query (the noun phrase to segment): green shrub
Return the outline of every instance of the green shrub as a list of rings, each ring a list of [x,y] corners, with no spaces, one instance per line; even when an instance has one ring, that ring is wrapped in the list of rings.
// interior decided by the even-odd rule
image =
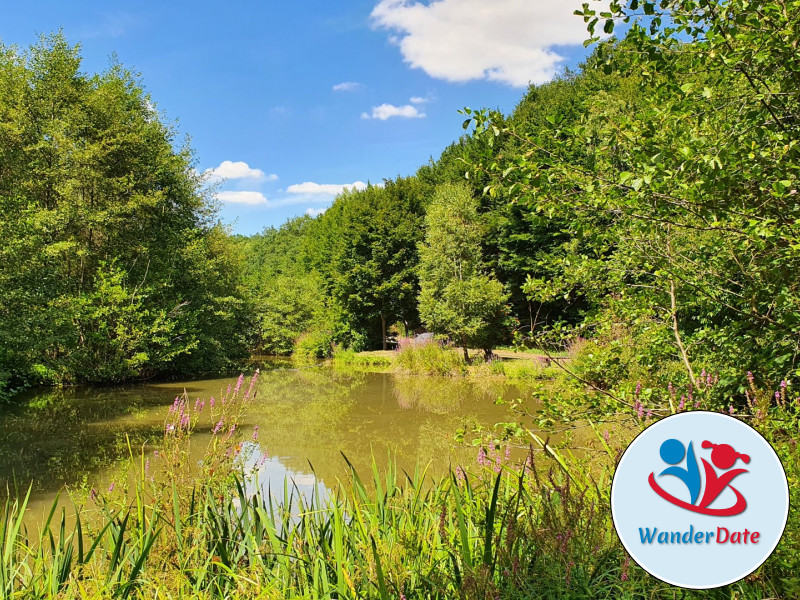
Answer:
[[[312,330],[301,335],[296,341],[293,356],[294,359],[300,362],[312,362],[317,360],[331,357],[333,352],[331,335],[327,332],[319,330]]]

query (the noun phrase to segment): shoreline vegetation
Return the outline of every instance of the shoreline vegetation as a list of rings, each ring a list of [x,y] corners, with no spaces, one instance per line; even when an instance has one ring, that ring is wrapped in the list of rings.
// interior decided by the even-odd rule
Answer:
[[[553,362],[567,363],[572,355],[572,351],[550,354],[540,353],[528,350],[522,351],[495,349],[487,362],[484,351],[468,349],[469,363],[465,358],[465,349],[452,347],[433,340],[415,343],[410,339],[400,338],[397,350],[369,351],[356,352],[349,349],[335,348],[329,363],[335,368],[376,369],[407,375],[461,376],[472,377],[504,377],[510,380],[536,380],[555,379],[561,371]]]
[[[38,532],[23,525],[27,497],[7,500],[0,525],[0,593],[5,598],[408,598],[674,598],[675,588],[650,577],[628,558],[612,529],[608,499],[609,481],[625,443],[593,424],[595,439],[591,452],[579,457],[565,448],[555,447],[523,427],[513,439],[478,446],[474,463],[456,466],[447,476],[433,478],[422,464],[412,473],[399,473],[391,460],[384,464],[373,463],[371,474],[350,470],[350,477],[324,495],[318,489],[303,497],[288,480],[279,499],[259,489],[258,462],[247,461],[257,449],[258,432],[244,432],[239,425],[258,389],[256,372],[248,381],[243,377],[218,395],[218,400],[177,397],[166,415],[163,438],[156,453],[138,456],[131,450],[127,465],[107,489],[73,497],[75,518],[55,504]],[[795,508],[780,545],[766,563],[742,581],[714,590],[681,590],[681,598],[791,598],[800,588],[796,567],[800,537]],[[775,447],[788,473],[793,503],[796,507],[800,467],[795,438],[789,434],[800,422],[800,402],[791,398],[784,386],[776,395],[750,383],[754,401],[742,414]],[[187,465],[188,450],[199,422],[215,424],[199,465]],[[511,445],[528,443],[527,459],[515,464],[507,451]],[[637,410],[627,416],[639,430],[654,418]],[[698,394],[700,406],[707,408],[708,395]]]

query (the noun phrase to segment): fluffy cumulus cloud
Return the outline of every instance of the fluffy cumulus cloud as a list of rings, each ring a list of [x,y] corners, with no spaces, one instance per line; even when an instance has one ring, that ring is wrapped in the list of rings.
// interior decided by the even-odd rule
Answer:
[[[286,192],[289,194],[309,196],[334,196],[340,193],[346,189],[352,189],[361,190],[366,188],[367,184],[361,181],[345,184],[323,184],[312,182],[304,182],[300,184],[294,184],[287,187]]]
[[[361,119],[371,119],[386,120],[393,117],[408,118],[423,118],[426,116],[424,112],[420,112],[416,106],[410,104],[401,106],[397,106],[385,103],[378,106],[373,107],[371,113],[365,112],[361,114]]]
[[[331,87],[334,92],[350,92],[359,90],[363,88],[363,84],[356,82],[349,81],[351,82],[343,82],[336,84]]]
[[[581,44],[588,36],[583,20],[572,13],[581,3],[560,0],[435,0],[425,4],[412,0],[381,0],[374,8],[371,15],[374,24],[391,32],[392,39],[399,47],[405,61],[412,67],[422,69],[432,77],[455,82],[484,79],[521,87],[533,83],[542,83],[551,80],[564,59],[554,50],[553,46]]]
[[[261,205],[268,204],[268,200],[262,193],[254,191],[221,191],[216,196],[218,200],[224,203],[251,205]]]
[[[306,209],[305,214],[312,217],[316,217],[324,213],[327,209],[328,208],[316,208],[310,207]]]
[[[230,161],[226,160],[216,167],[205,171],[205,175],[212,179],[220,180],[225,179],[229,180],[244,179],[255,179],[271,181],[277,180],[278,176],[274,174],[267,175],[260,169],[251,168],[245,161]]]

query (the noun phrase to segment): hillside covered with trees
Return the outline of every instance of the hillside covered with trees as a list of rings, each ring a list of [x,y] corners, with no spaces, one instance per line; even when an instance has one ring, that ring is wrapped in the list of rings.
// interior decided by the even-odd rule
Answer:
[[[750,369],[768,382],[791,376],[797,368],[800,307],[798,285],[798,92],[797,21],[778,5],[751,12],[749,3],[642,2],[598,16],[585,7],[587,25],[607,34],[628,21],[622,38],[599,41],[582,67],[547,84],[530,87],[512,114],[464,109],[466,134],[412,175],[345,192],[318,218],[300,217],[251,237],[231,236],[217,223],[210,194],[193,168],[190,149],[175,149],[174,133],[154,111],[140,81],[119,65],[94,77],[81,73],[79,51],[57,34],[24,53],[4,47],[0,64],[2,259],[0,263],[0,381],[6,393],[27,384],[117,380],[222,369],[248,352],[329,357],[334,346],[362,350],[386,348],[387,335],[431,330],[457,345],[490,351],[499,344],[550,348],[584,339],[583,376],[604,389],[638,377],[697,382],[701,370],[718,373],[728,393],[743,389],[742,372]],[[659,12],[669,10],[669,28]]]

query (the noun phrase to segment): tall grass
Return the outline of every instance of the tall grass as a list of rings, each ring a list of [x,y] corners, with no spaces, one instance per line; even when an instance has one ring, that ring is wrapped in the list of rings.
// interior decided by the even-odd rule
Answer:
[[[467,373],[467,365],[461,353],[454,349],[445,347],[434,341],[423,343],[400,345],[395,363],[399,371],[408,373],[445,376],[454,375],[462,375]]]

